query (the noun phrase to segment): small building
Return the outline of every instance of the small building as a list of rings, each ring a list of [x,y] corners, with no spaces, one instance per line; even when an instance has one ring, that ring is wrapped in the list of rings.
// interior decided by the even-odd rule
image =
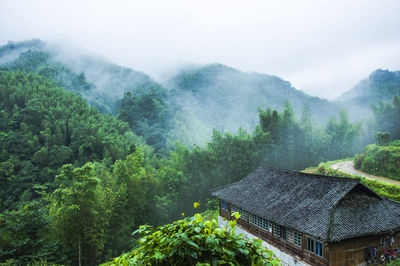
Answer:
[[[400,203],[383,198],[355,179],[324,176],[265,167],[261,167],[243,179],[235,183],[211,190],[212,195],[219,199],[220,205],[220,222],[231,219],[232,212],[239,212],[240,218],[236,221],[239,228],[247,237],[256,237],[264,241],[265,245],[274,251],[285,265],[362,265],[366,263],[366,256],[373,253],[381,254],[384,247],[398,248],[400,235]]]

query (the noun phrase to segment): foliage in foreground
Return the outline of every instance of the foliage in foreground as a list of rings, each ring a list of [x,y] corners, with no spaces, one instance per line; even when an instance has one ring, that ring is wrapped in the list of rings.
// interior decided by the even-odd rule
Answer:
[[[399,258],[394,260],[393,260],[390,262],[389,262],[388,266],[399,266],[400,264],[400,259]]]
[[[138,241],[139,246],[128,253],[114,259],[112,265],[221,265],[281,265],[280,260],[276,258],[273,252],[268,250],[262,246],[262,240],[253,240],[243,239],[242,235],[235,234],[235,227],[236,221],[229,221],[229,228],[219,228],[216,220],[204,221],[200,213],[193,216],[161,226],[156,229],[149,225],[142,225],[134,234],[139,233],[140,237]],[[236,219],[240,215],[236,213]]]
[[[350,175],[334,169],[330,168],[327,163],[321,163],[318,167],[316,174],[320,174],[323,175],[340,177],[353,178],[359,179],[362,183],[374,191],[379,195],[386,198],[400,202],[400,186],[386,183],[381,181],[367,179],[359,176]]]

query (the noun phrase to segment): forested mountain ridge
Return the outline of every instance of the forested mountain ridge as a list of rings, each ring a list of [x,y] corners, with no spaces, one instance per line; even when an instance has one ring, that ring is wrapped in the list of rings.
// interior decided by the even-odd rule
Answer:
[[[140,144],[140,139],[130,131],[127,124],[109,116],[99,114],[96,108],[88,106],[83,98],[55,86],[52,82],[37,74],[17,71],[0,71],[0,142],[1,146],[0,163],[1,187],[3,188],[0,194],[1,201],[0,210],[14,208],[20,200],[28,201],[36,197],[35,186],[47,185],[53,182],[54,176],[63,164],[70,163],[79,166],[90,161],[108,160],[112,162],[118,159],[123,159],[136,146]]]
[[[369,104],[373,103],[377,103],[379,101],[388,101],[392,99],[394,95],[400,95],[400,71],[393,71],[378,69],[373,72],[365,79],[361,81],[355,86],[335,99],[338,101],[344,102],[347,101],[355,101],[359,103]]]
[[[333,115],[337,115],[340,110],[336,104],[320,98],[310,96],[294,88],[290,83],[278,77],[265,74],[243,72],[221,64],[212,64],[204,66],[185,69],[170,79],[166,86],[172,90],[171,97],[176,104],[182,106],[187,111],[187,115],[194,117],[197,121],[196,126],[202,123],[206,127],[224,131],[224,130],[234,132],[240,127],[250,131],[254,128],[258,121],[257,113],[258,108],[265,108],[266,106],[281,111],[285,101],[289,101],[298,116],[306,106],[315,121],[324,122]]]
[[[124,121],[128,122],[134,132],[144,138],[145,142],[159,151],[168,152],[177,140],[191,146],[203,144],[210,140],[212,130],[235,132],[241,127],[252,133],[258,122],[258,108],[264,109],[267,107],[282,112],[285,101],[289,101],[297,117],[306,109],[312,121],[323,124],[333,116],[338,116],[341,109],[347,110],[350,120],[364,119],[371,115],[370,106],[377,99],[387,100],[397,93],[398,73],[378,70],[373,73],[352,90],[337,99],[342,101],[333,102],[306,94],[296,89],[289,82],[278,77],[265,74],[243,72],[221,64],[213,64],[196,67],[185,67],[164,84],[158,83],[144,73],[116,65],[100,57],[37,40],[15,43],[11,42],[0,48],[0,70],[18,70],[37,73],[52,80],[59,86],[82,96],[102,113],[114,114]],[[379,98],[373,92],[379,92]]]
[[[368,117],[371,113],[370,105],[377,105],[380,101],[385,102],[391,101],[394,95],[400,96],[400,71],[393,71],[378,69],[369,75],[366,79],[362,80],[355,86],[335,99],[339,105],[347,107],[350,115],[352,118],[361,119]]]
[[[0,68],[4,70],[19,70],[27,72],[35,72],[52,80],[59,86],[71,91],[78,93],[88,100],[89,104],[96,106],[102,113],[112,113],[116,112],[116,104],[118,100],[122,98],[124,93],[128,91],[134,92],[138,89],[147,89],[160,85],[147,75],[141,72],[119,66],[97,56],[86,54],[80,51],[72,51],[67,47],[53,44],[34,39],[29,41],[15,43],[11,42],[4,46],[0,47]]]
[[[254,73],[247,73],[219,64],[210,65],[194,69],[189,67],[173,77],[163,86],[141,72],[118,66],[96,56],[68,51],[68,49],[37,40],[16,43],[11,42],[0,48],[0,70],[18,70],[37,73],[52,80],[59,86],[82,96],[102,113],[113,113],[124,121],[128,122],[135,133],[143,137],[147,144],[151,145],[159,151],[172,148],[177,139],[189,145],[203,144],[210,139],[212,129],[235,132],[241,127],[249,131],[253,130],[258,120],[258,109],[268,106],[273,109],[281,110],[285,100],[289,100],[298,116],[303,108],[309,108],[314,119],[321,121],[332,115],[337,114],[339,110],[327,101],[307,95],[293,88],[290,83],[274,76]]]
[[[12,42],[0,48],[0,70],[16,70],[38,74],[53,81],[58,86],[81,96],[86,99],[89,104],[96,107],[100,112],[118,116],[122,120],[128,122],[132,130],[158,151],[165,150],[165,144],[168,135],[166,131],[172,127],[169,121],[174,109],[167,103],[168,91],[159,84],[143,73],[115,65],[104,59],[95,56],[83,55],[79,53],[75,54],[66,48],[51,45],[39,40],[33,40],[17,43]],[[175,142],[176,138],[172,137],[171,143]]]

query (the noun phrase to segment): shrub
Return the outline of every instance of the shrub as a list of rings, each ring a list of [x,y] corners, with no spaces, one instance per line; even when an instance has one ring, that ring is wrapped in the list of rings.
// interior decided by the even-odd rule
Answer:
[[[229,221],[229,228],[219,228],[216,220],[204,221],[200,214],[195,214],[194,216],[173,222],[159,227],[155,230],[151,225],[142,225],[134,234],[140,234],[139,242],[139,246],[128,253],[114,259],[111,265],[221,265],[281,265],[279,259],[276,258],[273,252],[268,250],[262,246],[262,240],[253,240],[243,239],[242,235],[235,234],[235,221]],[[236,219],[240,215],[236,213]]]

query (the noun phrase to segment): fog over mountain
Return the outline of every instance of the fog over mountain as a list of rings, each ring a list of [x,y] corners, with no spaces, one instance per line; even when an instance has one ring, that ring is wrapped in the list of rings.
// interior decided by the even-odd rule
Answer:
[[[145,73],[118,65],[100,56],[87,51],[63,44],[45,42],[37,39],[20,42],[10,42],[0,48],[0,69],[35,72],[52,80],[59,86],[83,96],[87,101],[101,112],[117,115],[122,119],[129,122],[137,134],[144,137],[149,144],[162,143],[160,147],[171,147],[176,139],[188,144],[201,144],[210,139],[212,128],[222,132],[236,132],[240,127],[251,133],[259,122],[259,110],[271,109],[281,111],[290,104],[297,119],[306,116],[317,124],[322,125],[332,117],[337,117],[341,110],[347,111],[350,121],[362,120],[371,116],[371,104],[376,104],[380,101],[387,101],[399,94],[400,84],[398,72],[377,69],[356,86],[333,101],[311,96],[297,89],[288,80],[272,75],[254,72],[244,72],[224,64],[187,65],[171,70],[161,84]],[[157,132],[156,136],[151,132]]]
[[[34,38],[50,41],[68,42],[109,59],[116,64],[134,69],[148,74],[157,80],[165,79],[164,73],[188,63],[201,64],[221,63],[246,72],[268,73],[289,80],[296,88],[314,96],[334,99],[378,68],[393,70],[400,69],[400,36],[398,32],[400,3],[394,0],[374,1],[325,1],[309,0],[298,3],[291,1],[211,1],[207,0],[199,2],[176,0],[162,2],[154,0],[144,1],[119,1],[111,3],[107,1],[58,1],[42,0],[34,1],[18,0],[16,1],[3,1],[0,5],[0,44],[4,45],[9,41],[21,41]]]

